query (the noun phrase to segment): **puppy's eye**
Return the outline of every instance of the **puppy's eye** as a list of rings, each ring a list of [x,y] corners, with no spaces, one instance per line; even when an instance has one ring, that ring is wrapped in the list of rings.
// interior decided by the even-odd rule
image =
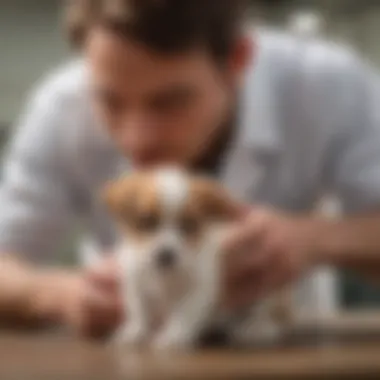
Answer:
[[[180,228],[182,233],[186,235],[192,235],[196,234],[199,228],[199,225],[197,220],[193,218],[183,218],[180,222]]]
[[[151,215],[145,215],[138,218],[137,217],[136,224],[136,228],[142,232],[152,232],[156,230],[158,228],[159,224],[159,220],[158,216],[150,214]]]

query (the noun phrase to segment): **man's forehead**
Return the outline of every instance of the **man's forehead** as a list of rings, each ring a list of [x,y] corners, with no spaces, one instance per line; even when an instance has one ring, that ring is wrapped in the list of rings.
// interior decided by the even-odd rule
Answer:
[[[97,28],[90,33],[85,55],[93,69],[96,69],[98,73],[114,74],[119,77],[133,75],[135,79],[144,80],[145,78],[152,79],[157,76],[158,78],[174,76],[180,75],[185,76],[198,76],[200,72],[211,67],[217,67],[208,53],[201,48],[193,49],[186,51],[182,51],[175,54],[163,54],[147,48],[143,45],[136,43],[131,40],[121,39],[115,34],[105,30]]]

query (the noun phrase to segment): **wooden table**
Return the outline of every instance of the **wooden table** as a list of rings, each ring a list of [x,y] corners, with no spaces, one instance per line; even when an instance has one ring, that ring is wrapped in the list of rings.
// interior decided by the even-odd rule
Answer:
[[[75,380],[168,379],[296,379],[380,379],[380,342],[361,342],[341,344],[330,342],[312,346],[301,346],[290,348],[237,352],[230,352],[221,350],[202,352],[187,356],[183,355],[157,356],[123,352],[117,352],[99,344],[92,344],[76,341],[71,338],[48,335],[33,336],[21,335],[1,335],[0,340],[0,380]]]

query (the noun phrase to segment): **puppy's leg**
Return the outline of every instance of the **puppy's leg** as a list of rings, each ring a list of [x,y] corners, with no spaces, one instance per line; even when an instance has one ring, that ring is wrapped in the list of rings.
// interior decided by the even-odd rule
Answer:
[[[206,323],[210,314],[213,309],[213,293],[206,291],[200,291],[200,289],[187,296],[178,306],[174,311],[168,322],[159,334],[154,343],[155,348],[160,349],[183,349],[190,348],[196,341],[203,327]]]
[[[266,305],[260,305],[251,310],[245,319],[232,328],[231,336],[232,344],[234,345],[246,347],[252,345],[267,345],[275,343],[281,335],[281,326],[270,315],[267,309]]]
[[[144,297],[137,292],[129,291],[127,292],[128,302],[128,306],[126,310],[129,319],[118,329],[114,337],[114,343],[121,345],[136,346],[144,343],[148,336],[149,332],[149,327]]]
[[[219,284],[220,276],[219,259],[215,250],[207,249],[200,259],[194,283],[194,287],[185,298],[180,301],[172,310],[172,314],[167,323],[154,342],[154,347],[159,350],[174,349],[187,349],[192,347],[196,342],[201,332],[211,317],[214,311],[218,301],[220,285]]]
[[[150,328],[149,321],[149,310],[144,285],[141,281],[142,278],[141,273],[135,265],[129,261],[123,264],[125,276],[122,281],[122,300],[124,308],[124,315],[126,315],[127,321],[117,330],[113,340],[115,344],[133,346],[143,344],[148,336]],[[124,257],[122,260],[128,261]]]
[[[289,292],[284,290],[253,307],[241,323],[235,326],[232,337],[233,343],[240,346],[259,345],[270,345],[281,342],[283,338],[285,338],[289,332],[293,321],[292,304]]]

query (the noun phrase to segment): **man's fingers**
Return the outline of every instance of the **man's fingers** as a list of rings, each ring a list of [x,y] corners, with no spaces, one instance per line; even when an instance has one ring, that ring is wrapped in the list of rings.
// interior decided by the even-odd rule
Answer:
[[[267,266],[267,262],[271,259],[272,252],[265,249],[259,247],[256,252],[252,252],[248,251],[244,253],[242,253],[236,262],[231,262],[226,273],[226,282],[233,282],[240,278],[245,278],[246,275],[251,275],[252,273],[261,272],[262,268]]]
[[[268,292],[272,291],[280,281],[281,276],[283,275],[283,271],[275,265],[278,259],[277,255],[268,255],[260,267],[252,267],[241,277],[240,281],[230,282],[228,286],[230,290],[227,296],[227,307],[233,310],[239,308],[248,306],[254,303]]]
[[[118,286],[120,277],[120,267],[117,262],[116,258],[112,257],[100,265],[94,267],[89,269],[86,274],[86,279],[90,282],[100,287],[102,287],[114,289]]]
[[[118,298],[114,292],[109,292],[105,290],[96,288],[90,283],[84,293],[82,301],[84,305],[88,308],[95,307],[99,309],[106,309],[114,308],[114,306],[117,302]]]
[[[81,327],[83,333],[91,336],[102,335],[115,328],[121,321],[123,317],[121,301],[114,293],[103,291],[89,287],[84,295],[81,311],[83,320],[83,324]]]
[[[87,284],[82,301],[81,313],[83,318],[81,329],[83,334],[92,337],[101,337],[112,332],[122,321],[124,317],[121,299],[120,284],[120,266],[115,256],[111,256],[99,264],[89,269],[85,275],[85,279]]]
[[[240,219],[240,220],[244,219],[249,216],[252,210],[252,206],[244,203],[237,203],[235,209],[235,213],[236,219]]]
[[[266,212],[257,211],[255,214],[251,212],[249,216],[242,222],[233,224],[230,229],[226,234],[224,241],[224,248],[233,255],[237,251],[244,250],[248,246],[252,246],[258,240],[260,240],[261,236],[265,231],[267,226],[268,216]]]
[[[271,254],[270,250],[266,248],[269,230],[268,229],[264,218],[262,219],[257,219],[254,224],[247,224],[248,226],[232,232],[234,234],[233,239],[235,239],[235,248],[227,252],[225,261],[227,277],[232,278],[241,276],[248,271],[255,270],[266,264],[265,263]]]

